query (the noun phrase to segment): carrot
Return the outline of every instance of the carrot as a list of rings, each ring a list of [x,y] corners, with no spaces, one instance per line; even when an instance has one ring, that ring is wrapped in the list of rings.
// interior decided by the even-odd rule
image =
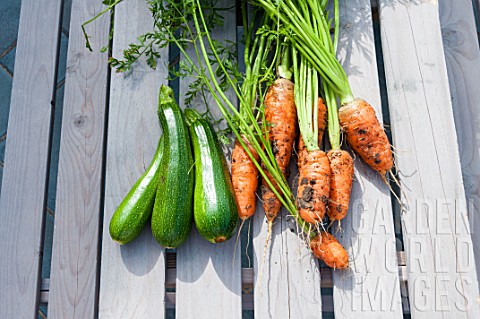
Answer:
[[[330,189],[330,181],[331,171],[329,162],[325,153],[322,150],[304,151],[304,158],[300,159],[301,163],[299,171],[299,182],[296,202],[301,218],[309,223],[316,223],[321,222],[325,214],[326,208],[328,201]]]
[[[341,150],[331,150],[326,154],[329,160],[332,173],[330,181],[330,187],[329,200],[327,212],[330,221],[342,220],[347,215],[354,172],[354,168],[353,159],[347,151]]]
[[[317,235],[310,240],[310,247],[315,256],[320,259],[324,261],[326,265],[332,268],[337,269],[344,269],[348,268],[349,264],[348,255],[344,248],[337,240],[334,236],[326,232],[322,232],[321,234]]]
[[[232,181],[238,209],[239,218],[243,221],[254,215],[256,207],[256,198],[255,194],[258,184],[258,170],[257,168],[250,158],[247,153],[238,141],[236,140],[232,154],[232,165],[231,169]],[[257,152],[253,149],[245,138],[243,138],[243,141],[248,147],[257,162],[259,159]]]
[[[296,128],[297,118],[294,100],[294,84],[290,80],[283,78],[278,78],[269,88],[265,97],[265,108],[264,112],[266,125],[268,130],[268,137],[272,147],[272,151],[279,168],[283,175],[287,177],[287,173],[292,153],[293,145],[296,135]],[[268,222],[272,223],[280,210],[281,206],[281,202],[270,188],[265,179],[262,179],[262,193],[263,205]],[[264,168],[267,176],[273,185],[277,188],[276,184],[270,173]]]
[[[298,116],[300,130],[302,134],[299,142],[298,157],[299,180],[297,189],[296,204],[300,217],[306,222],[315,224],[321,222],[325,214],[328,200],[330,185],[330,178],[331,172],[328,159],[325,153],[319,148],[319,144],[322,139],[326,123],[327,108],[324,103],[323,99],[319,98],[319,74],[303,56],[299,56],[296,49],[292,47],[293,65],[296,87],[295,100]]]
[[[384,175],[393,168],[393,158],[390,144],[383,128],[380,124],[375,114],[375,111],[372,106],[362,99],[356,99],[341,106],[339,110],[339,116],[340,124],[346,136],[347,141],[355,152],[373,169]]]
[[[264,122],[273,155],[280,171],[283,176],[287,176],[289,172],[288,170],[294,143],[296,136],[297,114],[294,99],[294,84],[280,71],[279,76],[268,89],[264,101]],[[271,237],[273,222],[282,207],[281,202],[269,186],[267,180],[268,179],[280,194],[277,184],[263,162],[262,163],[262,168],[267,178],[262,178],[262,194],[263,206],[268,223],[268,227],[267,236],[265,242],[261,268],[258,283],[260,284],[263,272],[263,267],[269,241]],[[285,71],[289,68],[283,68]]]
[[[318,98],[318,142],[322,141],[327,122],[327,108],[322,98]],[[300,159],[305,157],[302,153],[307,150],[306,149],[305,144],[303,140],[301,133],[300,136],[298,140],[297,153],[297,157],[298,159],[297,164],[300,169],[301,162]]]

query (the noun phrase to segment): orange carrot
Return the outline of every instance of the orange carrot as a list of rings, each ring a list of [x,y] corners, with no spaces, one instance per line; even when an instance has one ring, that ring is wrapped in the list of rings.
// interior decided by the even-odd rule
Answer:
[[[324,132],[326,127],[327,119],[327,108],[322,98],[318,98],[318,116],[317,114],[318,121],[318,140],[319,144],[322,141]],[[297,153],[298,160],[299,159],[296,164],[300,167],[301,163],[300,158],[304,158],[305,157],[302,153],[307,150],[306,149],[306,148],[301,135],[300,136],[298,140]]]
[[[362,99],[357,99],[340,107],[339,112],[339,116],[340,124],[346,135],[346,139],[356,153],[358,153],[361,157],[369,166],[383,175],[393,167],[393,158],[389,141],[384,130],[380,124],[376,116],[373,107]]]
[[[265,106],[264,114],[268,132],[268,137],[272,146],[272,150],[279,167],[283,175],[287,177],[287,173],[293,148],[293,144],[296,137],[296,129],[297,121],[296,108],[294,102],[294,84],[289,80],[282,78],[278,78],[269,88],[264,100]],[[262,193],[263,205],[267,219],[271,224],[281,208],[281,203],[272,190],[268,186],[266,180],[262,179]],[[264,168],[270,181],[277,188],[276,184],[268,171]]]
[[[330,189],[330,181],[331,171],[329,162],[325,153],[320,150],[314,150],[309,152],[306,150],[302,153],[304,157],[299,159],[301,163],[299,166],[299,179],[296,202],[301,218],[307,222],[312,223],[316,223],[321,222],[325,214],[326,208],[328,201]]]
[[[238,208],[238,212],[239,218],[243,221],[254,215],[256,207],[256,198],[255,194],[258,184],[258,170],[257,168],[241,145],[239,141],[235,141],[234,148],[232,154],[232,165],[231,170],[233,186]],[[249,144],[247,140],[243,137],[243,142],[248,146],[249,150],[258,162],[259,157],[257,153]]]
[[[329,200],[327,214],[331,221],[340,220],[347,216],[354,172],[354,168],[353,159],[347,151],[341,150],[331,150],[326,154],[329,160],[332,173],[330,181],[330,187]]]
[[[294,99],[294,86],[293,82],[285,78],[277,78],[272,85],[268,88],[264,101],[265,109],[264,108],[265,123],[269,139],[273,154],[280,170],[285,177],[289,174],[288,170],[294,143],[296,137],[297,115]],[[280,210],[282,205],[280,201],[269,186],[266,179],[262,178],[262,194],[263,206],[268,223],[268,230],[265,242],[261,268],[258,283],[260,283],[262,278],[264,261],[267,253],[268,244],[271,237],[273,222]],[[262,167],[268,179],[279,193],[280,191],[277,184],[262,162]]]
[[[315,256],[320,259],[324,261],[326,265],[332,268],[337,269],[346,269],[349,264],[348,255],[346,251],[342,245],[338,242],[334,236],[326,232],[323,232],[319,235],[317,235],[311,239],[310,243],[310,247]]]

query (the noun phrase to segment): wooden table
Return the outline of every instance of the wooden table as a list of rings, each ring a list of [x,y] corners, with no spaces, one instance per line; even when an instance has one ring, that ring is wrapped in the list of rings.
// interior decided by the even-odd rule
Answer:
[[[164,318],[167,309],[175,308],[176,318],[240,318],[250,309],[257,318],[329,318],[334,313],[335,318],[400,318],[409,314],[414,318],[480,318],[479,288],[477,278],[480,262],[480,88],[480,53],[471,0],[377,0],[372,8],[369,0],[340,0],[341,16],[339,56],[349,77],[354,94],[363,97],[376,106],[378,117],[385,111],[391,128],[396,164],[404,191],[401,211],[381,178],[357,158],[351,210],[337,236],[350,254],[351,266],[347,271],[334,271],[321,267],[298,238],[295,225],[285,211],[275,224],[272,243],[263,268],[263,279],[259,281],[266,227],[263,213],[258,211],[251,225],[253,260],[250,268],[241,268],[241,249],[234,250],[234,240],[217,245],[207,243],[194,231],[185,245],[174,251],[166,251],[155,242],[148,229],[132,244],[120,247],[108,237],[108,221],[124,195],[145,169],[153,155],[160,132],[155,113],[158,87],[167,83],[167,66],[172,50],[164,49],[156,70],[151,70],[141,61],[128,75],[111,72],[106,64],[108,56],[98,50],[108,42],[110,23],[107,15],[87,28],[95,46],[93,53],[86,50],[80,25],[102,9],[101,0],[73,0],[70,26],[59,164],[51,278],[42,281],[40,274],[53,117],[55,77],[58,58],[61,0],[24,0],[22,4],[0,206],[0,285],[1,289],[0,312],[5,318],[35,318],[39,303],[48,303],[48,318]],[[118,5],[114,15],[113,55],[118,56],[135,37],[152,26],[145,1],[127,1]],[[235,26],[236,15],[233,9],[226,13],[228,23],[215,37],[237,41],[243,28]],[[380,22],[381,48],[375,48],[372,13]],[[189,82],[181,80],[178,89],[181,97]],[[380,83],[386,83],[383,92],[389,98],[382,101]],[[234,0],[221,0],[226,7]],[[200,100],[192,104],[201,109]]]

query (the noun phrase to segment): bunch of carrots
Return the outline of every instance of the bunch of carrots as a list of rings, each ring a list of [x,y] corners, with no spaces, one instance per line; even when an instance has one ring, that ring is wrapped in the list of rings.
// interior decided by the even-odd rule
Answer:
[[[384,178],[393,166],[393,158],[389,141],[372,108],[366,101],[354,98],[347,76],[336,57],[339,21],[338,0],[333,0],[333,14],[331,19],[327,8],[328,0],[251,0],[253,14],[247,14],[247,0],[242,0],[243,22],[246,31],[244,60],[246,68],[241,82],[233,78],[219,52],[218,43],[212,39],[201,0],[169,1],[160,8],[175,8],[164,15],[152,7],[158,39],[156,43],[159,47],[172,44],[177,46],[194,77],[202,81],[236,138],[232,155],[232,180],[242,226],[256,211],[256,193],[260,183],[262,201],[269,227],[265,248],[267,248],[273,223],[283,205],[307,236],[312,253],[332,268],[343,269],[348,267],[348,254],[338,241],[324,227],[324,216],[328,216],[330,224],[341,221],[347,215],[354,172],[354,164],[350,153],[341,148],[342,132],[351,148],[372,168]],[[287,181],[288,168],[295,149],[299,174],[296,197]],[[239,110],[224,92],[225,86],[218,81],[219,74],[232,88],[240,105]],[[329,150],[321,149],[323,134],[328,129]],[[196,52],[192,57],[186,51],[186,43]],[[183,25],[182,32],[166,27]],[[330,31],[333,26],[333,38]]]
[[[349,152],[341,149],[341,130],[350,146],[369,165],[383,176],[393,168],[393,157],[387,137],[375,114],[374,108],[362,99],[354,99],[345,73],[335,56],[338,37],[338,2],[334,0],[334,38],[330,33],[331,23],[326,9],[327,1],[297,1],[293,0],[275,1],[259,0],[254,3],[276,19],[271,20],[277,23],[274,27],[289,47],[279,54],[283,57],[277,68],[278,77],[270,86],[263,101],[263,127],[281,174],[286,176],[299,128],[300,134],[296,146],[299,175],[295,206],[298,213],[297,220],[304,231],[309,235],[312,252],[332,268],[344,269],[348,267],[348,254],[334,236],[326,232],[322,224],[326,214],[331,224],[340,221],[347,216],[354,173],[354,162]],[[259,159],[254,152],[254,157],[248,157],[240,145],[236,142],[232,160],[232,177],[241,219],[245,220],[254,214],[258,171],[251,161]],[[273,220],[279,213],[281,206],[280,200],[273,190],[280,191],[267,171],[267,176],[262,178],[261,195],[270,233]],[[319,148],[328,122],[330,151],[326,152]],[[293,60],[294,83],[291,78],[290,64]],[[341,105],[338,109],[338,99]]]

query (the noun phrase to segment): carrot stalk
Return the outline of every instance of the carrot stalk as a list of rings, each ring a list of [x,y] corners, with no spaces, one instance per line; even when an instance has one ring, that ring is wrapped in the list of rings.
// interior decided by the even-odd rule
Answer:
[[[327,124],[327,108],[322,98],[318,97],[318,109],[317,113],[318,123],[318,143],[322,142],[324,132]],[[308,152],[307,151],[302,135],[299,136],[297,147],[297,155],[298,159],[297,163],[299,170],[302,163],[300,159],[305,158],[304,152]]]
[[[328,83],[324,83],[323,88],[324,93],[328,110],[328,130],[331,149],[327,154],[331,170],[329,199],[327,213],[331,223],[341,220],[347,216],[354,173],[354,167],[353,160],[349,153],[340,149],[341,143],[341,134],[338,109],[337,97],[333,89]],[[336,52],[338,37],[338,1],[334,1],[335,18],[334,29],[334,38],[333,43],[330,36],[324,35],[322,38],[324,45],[334,55]],[[324,26],[328,25],[326,19],[322,19]]]

